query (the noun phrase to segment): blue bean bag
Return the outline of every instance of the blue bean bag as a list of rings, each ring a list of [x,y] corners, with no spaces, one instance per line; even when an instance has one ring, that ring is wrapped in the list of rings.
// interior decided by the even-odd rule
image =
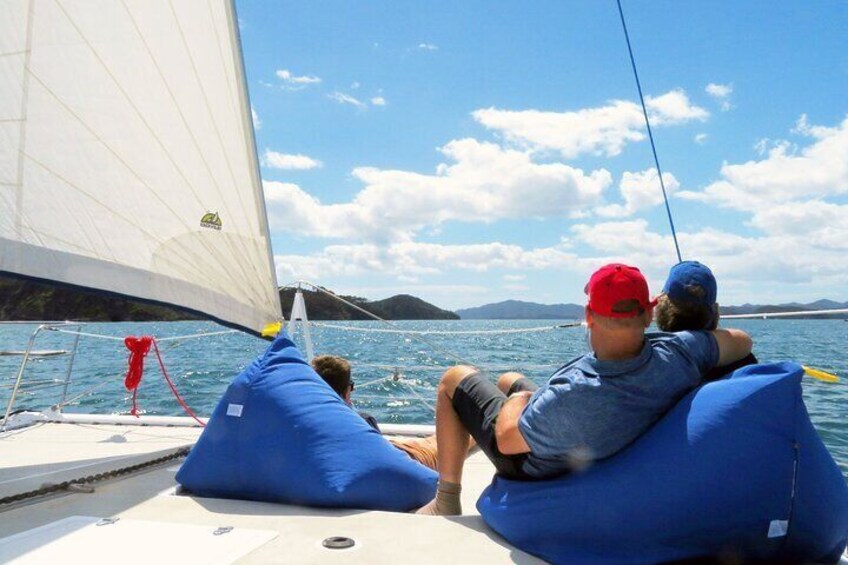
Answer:
[[[214,411],[205,429],[176,476],[177,481],[191,493],[200,496],[246,499],[325,507],[407,511],[424,505],[434,496],[437,479],[435,472],[419,464],[391,445],[342,400],[315,372],[286,335],[281,334],[264,353],[233,381]]]
[[[513,545],[553,563],[652,563],[714,555],[735,556],[751,560],[803,562],[837,562],[848,541],[848,489],[841,473],[812,426],[801,396],[802,367],[793,363],[747,366],[725,380],[709,383],[687,396],[645,435],[619,454],[597,463],[585,472],[539,482],[518,482],[496,477],[476,504],[484,520]]]

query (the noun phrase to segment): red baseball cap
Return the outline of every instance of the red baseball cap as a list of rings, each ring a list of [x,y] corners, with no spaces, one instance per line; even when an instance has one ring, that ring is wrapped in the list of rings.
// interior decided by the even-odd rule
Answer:
[[[615,263],[603,266],[592,275],[584,290],[589,298],[589,308],[594,312],[602,316],[616,318],[626,318],[638,316],[641,311],[654,307],[657,301],[650,301],[647,281],[638,268]],[[634,301],[638,303],[639,309],[619,310],[616,306],[623,301]]]

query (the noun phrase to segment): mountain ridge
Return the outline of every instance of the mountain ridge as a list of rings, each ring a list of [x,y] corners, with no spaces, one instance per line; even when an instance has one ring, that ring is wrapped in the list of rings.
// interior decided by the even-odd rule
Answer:
[[[514,300],[507,300],[501,302],[488,304],[471,308],[459,309],[455,311],[462,319],[582,319],[585,306],[571,303],[546,305],[537,303]],[[786,312],[810,310],[824,310],[848,308],[848,301],[840,302],[828,299],[820,299],[810,303],[794,303],[757,305],[748,303],[738,306],[720,306],[721,315],[746,314],[756,314],[774,312]],[[823,315],[838,318],[848,318],[845,314]],[[814,316],[819,319],[824,316]]]

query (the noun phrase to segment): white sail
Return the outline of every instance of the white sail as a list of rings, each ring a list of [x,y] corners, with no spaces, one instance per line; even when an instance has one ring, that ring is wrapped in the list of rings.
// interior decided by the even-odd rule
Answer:
[[[226,323],[256,331],[281,317],[246,90],[234,9],[228,0],[0,0],[0,271],[122,294],[194,310]]]

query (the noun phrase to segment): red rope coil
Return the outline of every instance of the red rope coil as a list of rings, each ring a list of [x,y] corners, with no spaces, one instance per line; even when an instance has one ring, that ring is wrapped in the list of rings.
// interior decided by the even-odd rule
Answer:
[[[128,368],[124,383],[127,390],[133,392],[131,414],[138,417],[137,398],[137,391],[142,379],[144,366],[144,358],[148,353],[152,345],[156,354],[162,373],[175,398],[186,413],[201,425],[205,427],[205,423],[200,420],[182,398],[168,375],[157,344],[152,336],[133,337],[129,336],[124,339],[125,345],[130,352],[128,363]]]

